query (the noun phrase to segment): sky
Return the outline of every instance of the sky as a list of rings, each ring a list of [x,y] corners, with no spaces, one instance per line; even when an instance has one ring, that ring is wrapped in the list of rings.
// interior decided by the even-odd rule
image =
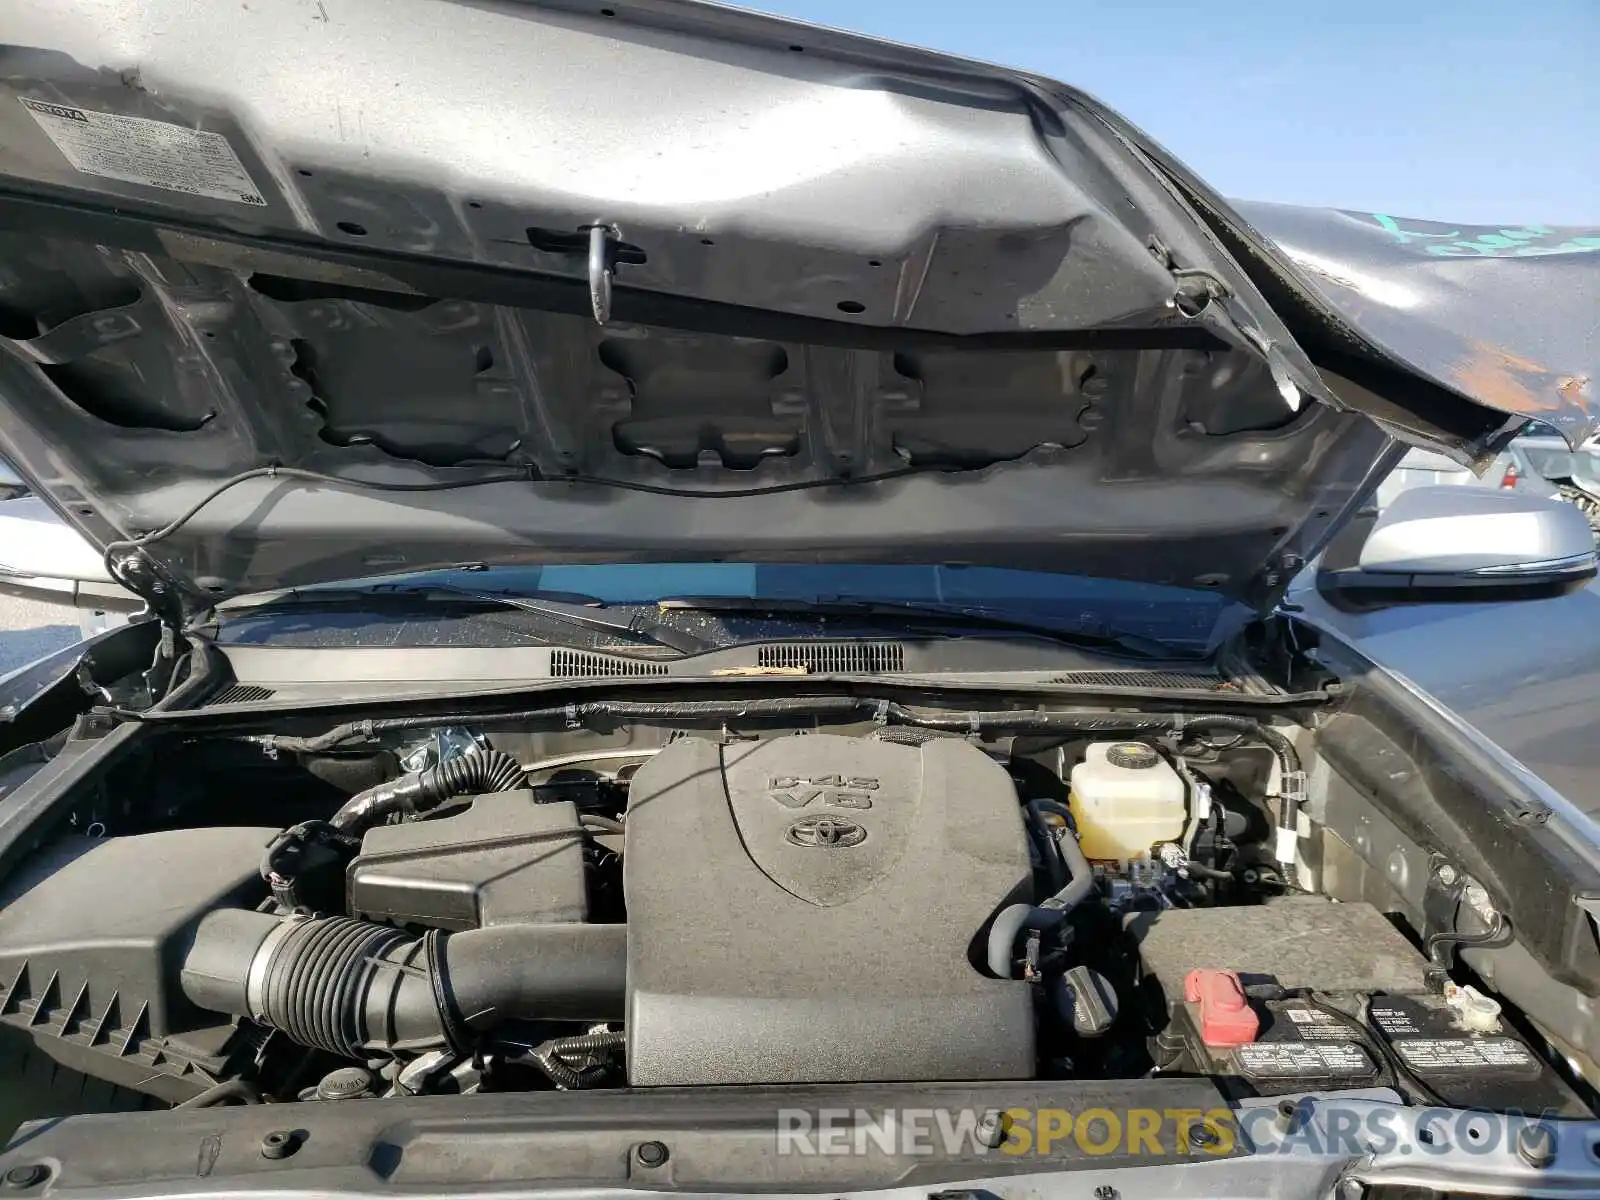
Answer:
[[[1088,91],[1142,128],[1227,196],[1322,205],[1471,224],[1600,224],[1600,0],[887,0],[736,0],[744,6],[1041,73]]]

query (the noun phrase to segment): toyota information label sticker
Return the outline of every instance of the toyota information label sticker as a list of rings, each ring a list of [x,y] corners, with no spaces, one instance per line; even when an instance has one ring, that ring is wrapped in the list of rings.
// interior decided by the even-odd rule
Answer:
[[[266,204],[227,138],[220,133],[194,130],[171,122],[94,111],[27,98],[19,98],[38,124],[75,169],[83,173],[166,190],[256,206]]]

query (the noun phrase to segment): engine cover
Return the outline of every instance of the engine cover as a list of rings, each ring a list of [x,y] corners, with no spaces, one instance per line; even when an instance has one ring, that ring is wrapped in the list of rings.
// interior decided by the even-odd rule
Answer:
[[[1034,1036],[1028,984],[986,977],[975,965],[988,923],[997,910],[1029,894],[1030,858],[1014,786],[1003,768],[961,739],[940,738],[919,746],[831,735],[802,735],[726,744],[693,737],[670,745],[638,771],[631,782],[624,861],[628,921],[628,1073],[632,1086],[1028,1078],[1034,1071]]]

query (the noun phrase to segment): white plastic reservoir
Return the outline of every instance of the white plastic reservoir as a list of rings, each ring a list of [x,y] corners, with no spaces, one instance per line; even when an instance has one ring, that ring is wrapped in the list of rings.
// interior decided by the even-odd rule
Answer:
[[[1070,803],[1085,856],[1092,860],[1115,860],[1125,863],[1144,854],[1156,843],[1181,841],[1187,818],[1186,789],[1182,778],[1159,752],[1144,742],[1096,742],[1087,747],[1085,759],[1070,770]]]

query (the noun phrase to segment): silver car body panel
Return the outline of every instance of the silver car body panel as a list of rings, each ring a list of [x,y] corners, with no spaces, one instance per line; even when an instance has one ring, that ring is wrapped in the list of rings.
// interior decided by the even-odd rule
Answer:
[[[1556,315],[1581,311],[1600,285],[1578,231],[1544,257],[1437,259],[1337,212],[1229,205],[1141,133],[1081,93],[1045,78],[732,10],[660,0],[605,11],[584,5],[345,0],[327,16],[297,0],[199,14],[186,0],[13,0],[0,11],[0,257],[12,279],[0,349],[0,449],[96,547],[168,525],[230,478],[280,462],[321,478],[247,478],[148,549],[151,571],[193,604],[241,592],[458,562],[673,560],[698,557],[1003,564],[1207,588],[1262,608],[1378,480],[1390,431],[1478,463],[1537,406],[1574,437],[1595,428],[1593,395],[1568,363],[1588,354],[1589,329],[1554,317],[1517,325],[1542,373],[1461,370],[1487,314],[1458,299],[1537,288]],[[1345,286],[1351,279],[1417,275],[1449,283],[1403,311]],[[1299,258],[1348,268],[1311,274],[1272,243],[1284,225]]]

